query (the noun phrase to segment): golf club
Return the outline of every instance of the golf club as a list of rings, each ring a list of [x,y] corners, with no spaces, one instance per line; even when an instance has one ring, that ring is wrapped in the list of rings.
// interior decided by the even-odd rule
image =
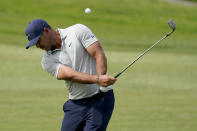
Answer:
[[[132,62],[126,67],[121,71],[114,76],[114,78],[117,78],[126,70],[132,65],[139,59],[144,55],[156,45],[161,41],[172,34],[175,30],[176,29],[175,24],[173,20],[169,20],[168,23],[170,27],[172,30],[172,31],[168,33],[164,36],[158,41],[155,43],[150,47],[143,52],[137,57],[132,61],[134,62]]]

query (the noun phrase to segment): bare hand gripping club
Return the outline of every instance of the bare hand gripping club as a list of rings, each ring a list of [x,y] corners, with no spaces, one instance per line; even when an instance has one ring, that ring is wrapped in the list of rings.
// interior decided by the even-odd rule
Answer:
[[[175,24],[173,20],[169,20],[168,23],[170,27],[172,30],[172,31],[168,33],[164,36],[158,41],[155,43],[150,47],[143,52],[137,57],[132,61],[134,62],[132,62],[121,71],[114,76],[114,78],[117,78],[126,70],[132,65],[139,59],[149,51],[156,45],[161,41],[172,34],[175,30],[176,28]]]

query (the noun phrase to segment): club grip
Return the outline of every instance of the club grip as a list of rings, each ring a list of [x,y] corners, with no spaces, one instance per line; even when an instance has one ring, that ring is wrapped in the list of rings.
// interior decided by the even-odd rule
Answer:
[[[115,78],[120,77],[118,76],[122,73],[120,72],[113,77]]]

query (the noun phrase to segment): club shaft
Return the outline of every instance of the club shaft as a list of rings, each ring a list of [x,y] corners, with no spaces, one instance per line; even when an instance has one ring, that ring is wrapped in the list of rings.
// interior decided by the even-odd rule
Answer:
[[[114,78],[117,78],[118,77],[126,70],[132,65],[139,59],[144,55],[156,45],[161,41],[167,37],[169,36],[169,34],[173,33],[171,32],[161,38],[160,40],[155,43],[150,47],[147,49],[137,57],[132,61],[134,62],[132,62],[126,67],[124,69],[114,76]]]

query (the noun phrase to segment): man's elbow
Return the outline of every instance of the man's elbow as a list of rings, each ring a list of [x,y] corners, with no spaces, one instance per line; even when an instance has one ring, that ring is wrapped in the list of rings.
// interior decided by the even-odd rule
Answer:
[[[63,78],[59,76],[57,76],[57,80],[63,80]]]
[[[59,73],[57,75],[57,80],[63,80],[63,76]]]
[[[73,74],[71,69],[67,67],[63,66],[60,68],[59,69],[57,76],[57,80],[71,80],[73,75],[71,74]]]
[[[57,80],[72,80],[72,76],[70,75],[66,75],[63,73],[58,73],[57,78]]]

